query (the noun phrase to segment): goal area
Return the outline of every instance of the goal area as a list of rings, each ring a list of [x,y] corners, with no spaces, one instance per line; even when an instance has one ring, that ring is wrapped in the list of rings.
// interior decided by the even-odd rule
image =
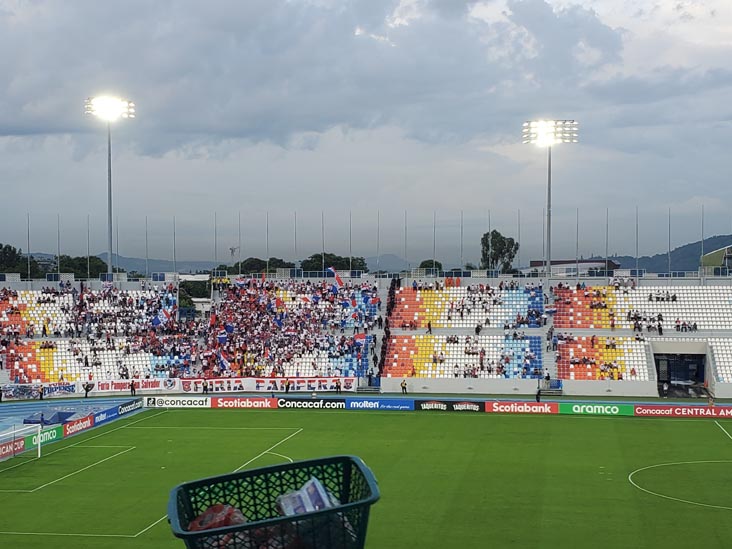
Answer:
[[[41,424],[35,425],[23,425],[13,426],[0,432],[0,462],[18,456],[22,454],[26,454],[30,457],[35,457],[40,458],[42,454],[43,439]]]

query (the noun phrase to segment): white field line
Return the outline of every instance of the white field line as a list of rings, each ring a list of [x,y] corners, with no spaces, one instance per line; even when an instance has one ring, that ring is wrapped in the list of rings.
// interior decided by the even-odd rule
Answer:
[[[167,518],[167,514],[162,517],[145,528],[132,536],[130,536],[136,538],[138,537],[146,532]]]
[[[300,427],[298,430],[276,443],[269,448],[259,454],[253,458],[249,460],[234,470],[233,472],[237,472],[241,470],[264,455],[270,452],[288,440],[292,438],[304,430]]]
[[[86,445],[82,446],[77,446],[77,448],[105,448],[109,449],[120,448],[131,448],[131,446],[127,445],[123,445],[119,446],[115,445],[114,446],[90,445]]]
[[[98,461],[94,463],[52,481],[44,484],[30,491],[35,492],[49,486],[94,467],[100,464],[110,460],[118,456],[122,455],[135,449],[136,447],[133,446],[126,449],[113,455]]]
[[[629,474],[627,478],[631,485],[640,490],[650,495],[669,500],[690,505],[702,507],[726,510],[732,511],[732,507],[727,506],[715,505],[678,498],[649,490],[639,485],[633,480],[633,476],[637,473],[650,469],[679,465],[718,463],[732,463],[730,460],[706,460],[702,461],[690,461],[666,463],[662,463],[651,465],[637,469]]]
[[[293,459],[288,456],[283,455],[278,453],[272,452],[268,452],[268,454],[280,457],[287,460],[291,463],[295,462],[294,461]]]
[[[65,533],[43,532],[27,532],[5,531],[0,531],[0,535],[32,536],[53,536],[76,537],[99,538],[134,538],[134,535],[122,534],[101,534],[79,533]]]
[[[29,490],[0,489],[0,493],[33,493],[45,487],[49,486],[93,467],[132,450],[137,447],[122,446],[122,448],[126,448],[126,449],[113,455],[98,461],[90,465],[40,486]],[[78,448],[120,448],[120,446],[109,447],[103,446],[91,446],[87,447],[83,446],[79,446]]]
[[[303,428],[298,428],[298,430],[292,433],[256,456],[243,464],[232,472],[237,472],[256,460],[267,454],[273,454],[288,459],[292,462],[291,458],[271,452],[276,448],[285,442],[303,431]],[[133,536],[136,537],[146,532],[167,518],[167,514],[166,514]]]
[[[130,426],[168,412],[168,410],[165,410],[157,414],[154,414],[116,428],[79,441],[73,444],[68,445],[46,453],[42,453],[42,457],[46,457],[55,453],[74,447],[81,445],[87,442],[116,431],[127,428]],[[22,462],[0,470],[0,473],[10,470],[35,461],[40,458],[36,458]]]
[[[138,427],[130,427],[130,429],[174,429],[197,430],[286,430],[290,431],[298,428],[290,427],[216,427],[194,426],[189,427],[187,426],[140,426]]]
[[[731,439],[732,441],[732,436],[716,419],[715,421],[716,425],[727,435],[727,437]]]

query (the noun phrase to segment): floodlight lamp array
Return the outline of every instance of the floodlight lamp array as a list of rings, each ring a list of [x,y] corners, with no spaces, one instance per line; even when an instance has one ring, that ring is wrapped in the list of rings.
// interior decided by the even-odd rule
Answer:
[[[534,120],[523,123],[523,143],[546,147],[556,145],[562,143],[578,143],[578,122],[574,120]]]
[[[122,98],[107,96],[98,96],[96,97],[91,97],[85,100],[85,114],[97,117],[108,122],[112,122],[120,118],[135,118],[136,114],[135,103]]]

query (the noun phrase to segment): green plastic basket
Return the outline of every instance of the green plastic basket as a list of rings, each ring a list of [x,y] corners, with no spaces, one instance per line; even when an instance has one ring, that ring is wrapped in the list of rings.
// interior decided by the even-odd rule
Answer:
[[[171,491],[168,507],[168,519],[175,537],[183,539],[188,549],[362,549],[365,543],[370,507],[380,496],[377,483],[371,471],[360,458],[353,456],[335,456],[254,469],[180,484]],[[333,508],[292,516],[280,516],[276,503],[278,496],[301,488],[311,477],[315,477],[341,503]],[[249,522],[243,524],[201,531],[187,531],[191,521],[215,504],[228,504],[240,509]]]

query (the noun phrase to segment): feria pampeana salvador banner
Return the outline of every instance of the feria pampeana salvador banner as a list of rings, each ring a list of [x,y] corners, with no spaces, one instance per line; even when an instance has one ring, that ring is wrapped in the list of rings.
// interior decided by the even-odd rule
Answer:
[[[8,384],[1,387],[3,400],[37,400],[40,396],[40,386],[44,387],[44,398],[82,395],[86,393],[85,386],[89,387],[89,395],[110,394],[131,394],[130,384],[134,382],[135,392],[141,394],[202,393],[204,380],[209,384],[209,392],[245,392],[249,393],[260,392],[264,393],[285,392],[285,380],[289,380],[289,392],[336,392],[338,380],[343,392],[355,392],[357,385],[357,377],[324,377],[322,378],[221,378],[205,380],[201,379],[166,379],[161,378],[145,379],[124,379],[66,383]]]
[[[289,381],[289,392],[336,392],[338,380],[341,390],[345,392],[356,392],[357,378],[353,377],[285,378],[253,378],[223,378],[208,380],[209,392],[282,392],[286,391],[285,383]],[[204,379],[180,379],[181,392],[188,393],[202,393]]]

